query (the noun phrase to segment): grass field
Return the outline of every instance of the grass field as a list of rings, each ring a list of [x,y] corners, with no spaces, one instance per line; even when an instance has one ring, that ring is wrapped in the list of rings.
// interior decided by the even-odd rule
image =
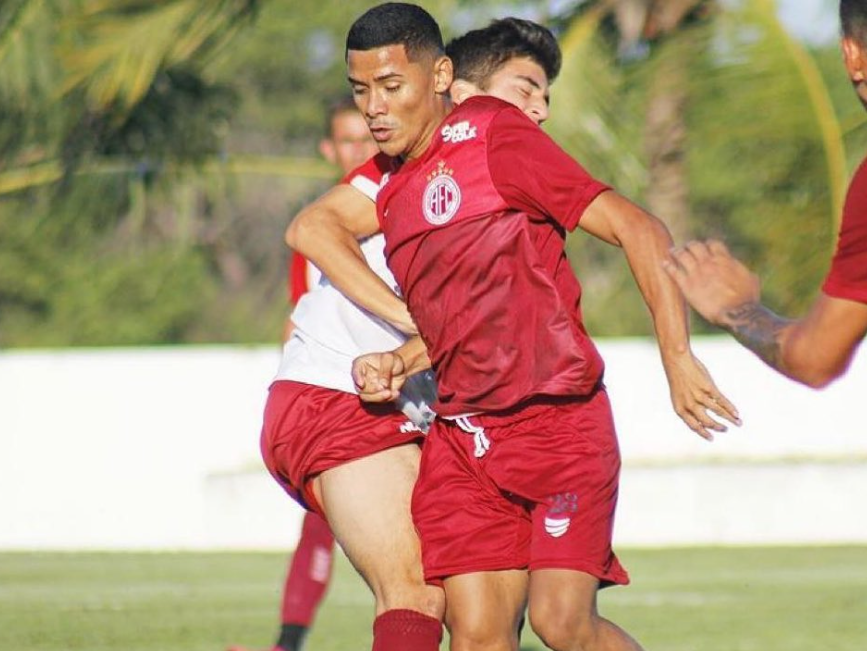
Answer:
[[[94,554],[0,553],[0,651],[222,651],[231,643],[242,643],[255,648],[268,648],[276,629],[280,590],[287,557],[263,553]],[[602,611],[636,636],[648,650],[686,651],[867,651],[867,547],[803,548],[724,548],[621,551],[621,557],[632,573],[633,586],[604,591],[600,598]],[[363,651],[370,648],[371,597],[344,558],[338,556],[336,576],[306,650],[311,651]],[[524,632],[523,650],[544,649],[532,634]]]

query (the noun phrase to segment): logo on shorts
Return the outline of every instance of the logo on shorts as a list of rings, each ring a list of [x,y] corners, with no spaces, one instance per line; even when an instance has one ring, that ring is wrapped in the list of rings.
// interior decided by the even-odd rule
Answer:
[[[568,530],[570,526],[572,516],[577,512],[578,504],[578,499],[576,493],[563,493],[554,495],[548,499],[548,508],[544,523],[546,532],[554,538],[558,538],[564,535]]]
[[[424,433],[422,429],[411,420],[408,420],[401,424],[399,428],[400,433],[404,433],[419,432]]]
[[[436,170],[428,176],[428,184],[423,195],[422,206],[425,219],[430,223],[438,226],[446,223],[454,217],[460,207],[461,199],[461,192],[459,186],[452,177],[453,170],[446,167],[445,162],[440,161]]]

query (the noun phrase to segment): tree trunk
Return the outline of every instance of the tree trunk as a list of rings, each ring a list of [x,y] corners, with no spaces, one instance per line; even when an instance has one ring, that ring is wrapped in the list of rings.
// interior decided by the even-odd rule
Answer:
[[[645,154],[648,162],[649,184],[645,197],[650,211],[665,222],[677,244],[682,242],[691,235],[690,220],[689,189],[686,160],[686,122],[687,90],[685,65],[675,57],[664,57],[656,73],[645,117]]]

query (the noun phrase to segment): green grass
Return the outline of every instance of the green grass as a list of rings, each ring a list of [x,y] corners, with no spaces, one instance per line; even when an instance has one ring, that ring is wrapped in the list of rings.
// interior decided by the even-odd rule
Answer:
[[[286,555],[258,553],[98,554],[0,553],[0,651],[223,651],[230,643],[269,648],[275,633]],[[715,548],[622,551],[620,555],[632,574],[633,586],[602,591],[599,602],[602,612],[632,633],[648,650],[685,651],[865,651],[867,647],[867,547]],[[338,556],[335,579],[306,648],[310,651],[362,651],[369,648],[372,601],[367,590],[343,557]],[[522,643],[525,650],[542,650],[542,644],[527,630]]]

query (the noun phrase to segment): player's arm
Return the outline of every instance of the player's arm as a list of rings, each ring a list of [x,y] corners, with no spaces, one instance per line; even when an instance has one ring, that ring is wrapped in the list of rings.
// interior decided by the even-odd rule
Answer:
[[[821,293],[803,318],[795,320],[783,318],[760,303],[760,280],[727,250],[723,243],[711,240],[707,242],[692,242],[672,253],[672,259],[664,266],[694,308],[710,322],[728,331],[742,344],[774,369],[795,380],[815,388],[822,388],[845,372],[860,343],[867,334],[867,304]]]
[[[315,264],[342,293],[355,303],[407,333],[416,333],[415,326],[404,303],[367,265],[357,239],[377,233],[379,228],[374,201],[349,184],[339,184],[304,209],[291,222],[284,237],[289,247],[298,251]]]
[[[686,305],[678,288],[663,268],[663,261],[668,259],[672,240],[667,227],[658,219],[615,192],[611,191],[599,195],[587,208],[578,225],[585,231],[609,243],[622,248],[644,299],[651,313],[663,364],[669,383],[673,405],[678,414],[690,428],[706,438],[712,438],[708,430],[725,431],[725,426],[712,418],[708,411],[735,424],[740,424],[737,410],[715,385],[706,369],[691,351]]]
[[[609,243],[623,247],[641,291],[652,313],[675,410],[688,426],[705,438],[712,438],[709,430],[725,430],[724,425],[714,420],[708,410],[733,423],[740,423],[735,408],[718,390],[703,365],[693,356],[689,345],[686,306],[675,285],[661,268],[661,261],[667,257],[671,242],[670,234],[661,222],[592,178],[581,166],[517,110],[505,109],[496,118],[498,128],[489,140],[488,155],[493,179],[499,191],[511,206],[555,220],[567,231],[580,226]],[[514,165],[516,152],[520,152],[523,165]]]
[[[407,378],[411,375],[430,368],[431,364],[424,341],[418,335],[411,337],[398,348],[392,351],[362,355],[354,360],[352,372],[354,381],[360,397],[367,402],[385,402],[395,400]]]

